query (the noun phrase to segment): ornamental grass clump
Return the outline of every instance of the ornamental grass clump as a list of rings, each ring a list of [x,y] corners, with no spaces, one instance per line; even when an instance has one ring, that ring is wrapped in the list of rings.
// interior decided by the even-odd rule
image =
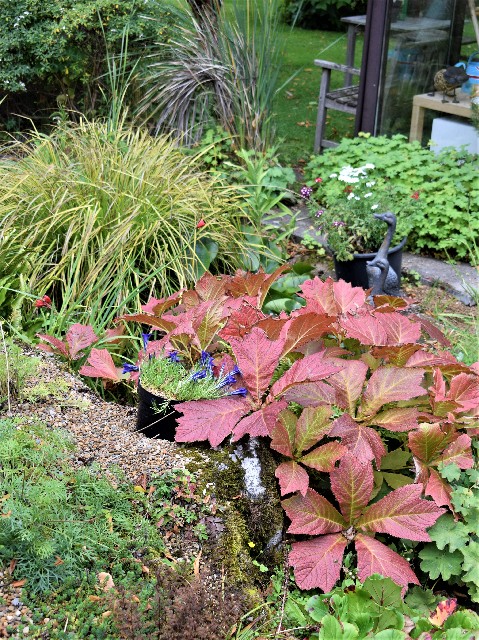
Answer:
[[[358,167],[343,166],[338,173],[331,173],[328,178],[317,177],[314,181],[316,192],[312,187],[304,186],[300,193],[307,203],[308,208],[315,221],[318,231],[326,235],[328,244],[337,259],[343,261],[352,260],[354,253],[371,253],[377,251],[387,230],[383,222],[375,218],[373,214],[379,214],[385,211],[391,211],[396,214],[398,222],[396,231],[391,247],[400,242],[407,234],[411,227],[411,213],[420,206],[418,192],[411,192],[408,199],[398,196],[385,180],[375,176],[375,165],[370,162]]]
[[[247,216],[239,205],[242,199],[234,188],[226,186],[217,178],[201,170],[199,160],[183,155],[170,138],[162,136],[153,138],[145,131],[122,127],[112,131],[107,123],[82,121],[79,125],[63,124],[48,136],[35,132],[27,143],[18,143],[9,148],[9,157],[15,156],[14,160],[3,159],[0,164],[0,273],[8,273],[13,265],[23,276],[21,290],[39,296],[48,293],[58,313],[74,322],[102,314],[105,323],[112,320],[127,300],[139,306],[154,292],[165,295],[194,281],[207,268],[229,271],[239,265],[239,257],[245,253],[245,242],[240,226]]]

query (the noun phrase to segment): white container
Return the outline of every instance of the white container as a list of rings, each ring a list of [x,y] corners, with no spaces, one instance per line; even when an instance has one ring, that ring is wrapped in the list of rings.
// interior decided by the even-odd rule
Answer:
[[[475,154],[479,153],[479,136],[477,131],[473,125],[450,118],[446,117],[442,117],[433,119],[431,139],[431,150],[437,153],[446,147],[453,147],[459,149],[464,146],[469,153]]]

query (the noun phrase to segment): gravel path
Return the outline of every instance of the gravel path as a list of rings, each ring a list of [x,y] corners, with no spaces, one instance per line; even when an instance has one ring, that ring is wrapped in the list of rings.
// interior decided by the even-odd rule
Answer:
[[[30,422],[40,420],[53,428],[60,428],[72,434],[77,446],[72,455],[73,466],[97,464],[108,474],[108,469],[113,466],[121,468],[133,483],[141,474],[154,475],[167,469],[184,468],[187,461],[179,446],[173,442],[149,439],[135,432],[136,408],[103,401],[90,391],[81,380],[68,372],[65,367],[54,358],[35,351],[34,355],[40,358],[40,368],[34,379],[29,380],[23,393],[23,400],[19,402],[12,401],[11,410],[4,406],[0,411],[0,417],[20,417]],[[30,612],[23,606],[21,598],[21,585],[17,586],[8,569],[0,570],[0,637],[27,638],[29,633]],[[47,384],[55,392],[41,401],[28,402],[27,398],[32,397],[39,382]],[[7,633],[7,626],[16,630]]]

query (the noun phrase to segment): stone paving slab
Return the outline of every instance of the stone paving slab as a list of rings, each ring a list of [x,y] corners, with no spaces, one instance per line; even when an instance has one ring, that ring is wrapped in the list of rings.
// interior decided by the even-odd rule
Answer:
[[[406,272],[416,272],[424,284],[438,285],[454,295],[462,302],[469,306],[476,305],[479,297],[479,268],[463,263],[451,264],[444,261],[405,252],[403,252],[402,270]],[[304,207],[296,209],[297,216],[294,235],[299,241],[307,234],[322,245],[326,246],[326,238],[315,230],[308,212]],[[278,225],[284,225],[290,216],[278,216]]]

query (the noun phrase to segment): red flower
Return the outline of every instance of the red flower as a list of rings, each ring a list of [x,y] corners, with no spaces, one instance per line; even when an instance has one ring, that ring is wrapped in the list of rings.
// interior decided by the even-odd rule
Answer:
[[[315,177],[315,182],[317,183],[321,183],[323,181],[322,178],[318,177],[316,179]]]
[[[344,192],[349,194],[353,192],[353,187],[352,187],[349,185],[348,185],[344,188]]]
[[[39,308],[44,307],[51,308],[51,300],[49,296],[44,294],[43,298],[39,299],[38,299],[34,302],[34,306],[35,308]]]
[[[415,200],[419,199],[420,192],[419,191],[415,191],[411,196],[411,198],[415,199]]]
[[[204,219],[200,219],[200,220],[196,226],[197,229],[200,229],[206,225],[206,221],[205,223]]]

